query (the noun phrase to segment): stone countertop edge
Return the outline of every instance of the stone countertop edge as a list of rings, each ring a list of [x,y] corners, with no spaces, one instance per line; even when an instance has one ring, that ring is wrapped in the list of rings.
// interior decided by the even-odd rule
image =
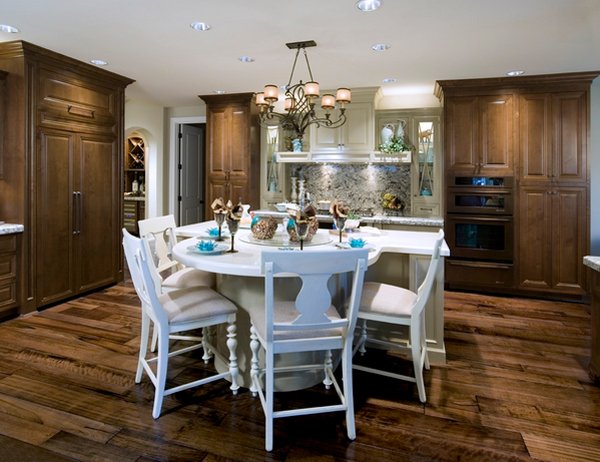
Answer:
[[[22,233],[24,230],[24,226],[21,224],[2,223],[4,224],[0,224],[0,235],[9,234]]]
[[[600,256],[585,256],[583,260],[584,264],[585,265],[594,270],[598,272],[600,272]]]
[[[361,223],[366,224],[390,224],[414,226],[427,226],[441,228],[444,224],[444,219],[436,217],[390,216],[377,215],[370,217],[361,217]],[[285,212],[280,212],[268,210],[260,210],[250,211],[255,214],[272,216],[278,218],[282,218],[289,215]],[[317,214],[317,220],[324,222],[333,222],[331,215],[325,215]]]

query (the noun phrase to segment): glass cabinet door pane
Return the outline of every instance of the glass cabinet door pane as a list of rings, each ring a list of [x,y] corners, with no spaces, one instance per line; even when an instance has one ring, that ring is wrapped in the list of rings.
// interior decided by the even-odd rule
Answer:
[[[417,192],[418,196],[433,196],[437,186],[434,181],[434,167],[435,151],[434,140],[437,135],[434,131],[436,130],[436,125],[431,121],[420,121],[417,125],[417,130],[418,142],[417,146],[418,166],[418,176],[419,186]]]
[[[278,164],[276,161],[276,153],[278,144],[279,130],[277,126],[271,126],[267,128],[266,134],[267,156],[267,173],[266,180],[267,182],[266,187],[268,192],[274,193],[280,191],[279,184],[279,179]]]

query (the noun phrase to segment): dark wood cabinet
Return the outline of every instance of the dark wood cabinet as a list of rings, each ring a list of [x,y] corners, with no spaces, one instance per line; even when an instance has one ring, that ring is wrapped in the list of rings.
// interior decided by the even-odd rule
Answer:
[[[252,93],[240,94],[199,96],[207,103],[206,150],[206,219],[212,219],[212,212],[210,205],[218,196],[233,202],[241,201],[250,204],[252,208],[257,209],[260,205],[260,166],[260,133],[256,108],[252,101]]]
[[[505,176],[513,174],[513,154],[514,148],[513,123],[513,104],[514,96],[510,94],[495,94],[489,95],[448,96],[444,102],[446,161],[446,172],[485,175],[498,175]]]
[[[536,182],[548,182],[564,184],[585,184],[587,180],[587,131],[588,91],[560,91],[555,93],[542,92],[521,94],[519,98],[520,144],[520,180],[522,184],[532,184]]]
[[[122,164],[124,89],[131,80],[25,42],[0,43],[0,68],[8,72],[6,80],[8,98],[6,103],[7,125],[5,144],[11,154],[4,159],[5,181],[0,184],[0,213],[10,221],[24,224],[23,242],[21,246],[23,287],[22,312],[26,312],[96,288],[115,283],[122,277],[122,252],[120,244],[120,229],[122,225],[123,168]]]
[[[514,176],[515,209],[514,218],[514,284],[480,284],[478,271],[463,270],[463,286],[523,294],[542,295],[580,299],[585,297],[587,289],[586,272],[583,266],[583,258],[589,250],[589,165],[587,154],[589,135],[589,91],[592,80],[598,76],[597,71],[513,78],[478,79],[438,82],[437,93],[444,103],[446,180],[456,174],[466,174]],[[461,267],[477,267],[476,262],[461,262]],[[447,197],[452,196],[447,182]]]
[[[574,91],[563,91],[559,88],[554,91],[523,93],[519,98],[520,126],[520,175],[517,195],[519,202],[518,288],[523,289],[543,290],[548,293],[557,292],[582,297],[586,291],[586,275],[582,263],[588,247],[589,209],[587,147],[588,128],[588,95],[586,89]]]

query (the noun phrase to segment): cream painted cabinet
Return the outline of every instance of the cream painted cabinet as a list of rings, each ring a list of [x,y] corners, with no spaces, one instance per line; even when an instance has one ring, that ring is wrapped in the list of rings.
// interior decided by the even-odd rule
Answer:
[[[441,191],[442,181],[440,121],[441,115],[441,108],[426,108],[424,109],[389,110],[376,111],[376,129],[375,148],[382,144],[392,131],[396,137],[403,132],[405,143],[412,146],[411,171],[411,215],[425,217],[438,217],[442,215],[441,202]],[[404,162],[393,154],[387,156],[391,162]]]
[[[310,125],[310,149],[313,161],[350,161],[353,155],[364,155],[373,151],[374,141],[374,99],[376,88],[362,88],[352,90],[352,102],[346,107],[346,123],[339,128],[333,129],[315,125]],[[319,109],[316,113],[322,116],[323,111]],[[337,109],[331,117],[337,117]],[[328,92],[323,90],[323,94]]]

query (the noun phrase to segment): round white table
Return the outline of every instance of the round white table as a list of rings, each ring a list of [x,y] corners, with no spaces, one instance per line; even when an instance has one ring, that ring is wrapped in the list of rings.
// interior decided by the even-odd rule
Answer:
[[[217,274],[217,291],[233,301],[240,308],[237,321],[238,345],[238,359],[243,386],[249,386],[249,359],[251,355],[249,345],[250,318],[244,309],[250,306],[264,305],[264,282],[261,264],[261,253],[263,249],[279,248],[283,251],[300,251],[296,243],[291,249],[285,244],[286,236],[281,224],[271,245],[267,242],[256,243],[249,229],[240,229],[235,236],[234,247],[237,252],[233,253],[226,252],[210,254],[200,252],[194,247],[201,239],[210,240],[208,230],[216,226],[214,220],[178,228],[175,233],[180,237],[187,238],[177,243],[173,248],[173,257],[184,265]],[[369,250],[369,267],[375,265],[383,254],[392,253],[421,256],[431,255],[437,232],[401,231],[384,231],[367,227],[358,232],[352,233],[352,237],[366,239]],[[336,245],[339,241],[338,234],[321,228],[315,237],[315,242],[326,242],[322,244],[305,244],[303,251],[308,252],[315,250],[330,250],[333,257],[344,250]],[[276,384],[278,391],[291,390],[308,387],[317,383],[323,378],[316,374],[304,374],[301,378],[297,374],[286,377],[279,377]],[[280,296],[292,299],[300,287],[292,281],[283,278],[276,288]],[[434,317],[441,317],[441,340],[436,338],[435,343],[443,348],[443,301],[434,303]],[[449,250],[445,242],[442,248],[442,256],[449,256]],[[228,235],[221,244],[230,249],[230,239]],[[226,365],[217,363],[216,368],[226,370]],[[442,297],[443,295],[443,267],[441,271]],[[411,268],[402,270],[406,273],[412,271],[412,264]],[[392,271],[400,272],[399,268],[394,267]],[[438,325],[436,335],[440,335]],[[286,358],[292,362],[295,358]],[[347,242],[346,235],[342,241]],[[437,318],[434,323],[440,324]],[[385,259],[385,265],[390,266]],[[415,275],[415,282],[419,278]]]

